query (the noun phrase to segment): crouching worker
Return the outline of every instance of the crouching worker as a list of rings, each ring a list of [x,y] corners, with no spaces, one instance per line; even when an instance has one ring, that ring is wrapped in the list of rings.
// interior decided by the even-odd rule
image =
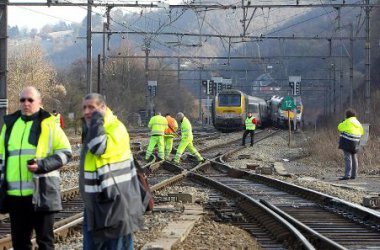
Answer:
[[[139,184],[131,152],[129,135],[125,126],[117,118],[107,106],[103,97],[95,92],[85,96],[83,102],[83,122],[82,147],[80,167],[80,190],[85,206],[83,226],[83,249],[88,250],[100,249],[121,250],[133,249],[133,233],[143,227],[143,214],[145,210],[141,200]]]

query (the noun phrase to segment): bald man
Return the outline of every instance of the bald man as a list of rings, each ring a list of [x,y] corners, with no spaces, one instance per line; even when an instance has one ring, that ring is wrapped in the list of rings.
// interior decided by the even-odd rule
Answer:
[[[14,113],[4,116],[4,123],[0,137],[0,156],[1,174],[0,213],[9,213],[11,225],[12,247],[16,250],[32,249],[31,237],[34,229],[36,234],[36,239],[39,249],[54,249],[54,235],[53,231],[54,213],[62,209],[61,202],[59,168],[66,164],[72,155],[69,141],[62,129],[56,125],[55,118],[48,112],[41,108],[41,93],[34,87],[30,86],[23,89],[19,96],[20,109]]]

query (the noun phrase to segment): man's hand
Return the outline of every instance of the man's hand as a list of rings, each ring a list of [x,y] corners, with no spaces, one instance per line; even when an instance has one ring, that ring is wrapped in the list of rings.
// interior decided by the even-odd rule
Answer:
[[[106,105],[102,105],[103,106],[99,106],[97,109],[97,110],[104,118],[106,111]]]
[[[29,171],[33,173],[37,171],[38,169],[38,165],[36,160],[34,159],[30,160],[28,160],[27,163],[27,167]]]

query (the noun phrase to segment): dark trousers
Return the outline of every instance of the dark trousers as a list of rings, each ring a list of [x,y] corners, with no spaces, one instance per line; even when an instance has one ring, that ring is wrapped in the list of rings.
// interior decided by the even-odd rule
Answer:
[[[245,130],[243,136],[242,143],[243,147],[245,145],[245,141],[248,134],[250,134],[251,137],[250,146],[253,146],[254,140],[254,130]]]
[[[32,203],[32,196],[24,197],[18,197],[10,196],[9,198],[11,229],[12,242],[14,250],[31,250],[32,248],[31,238],[34,228],[36,235],[36,239],[39,250],[49,250],[54,249],[54,235],[53,231],[54,219],[54,212],[35,212]]]
[[[91,231],[88,230],[87,217],[87,212],[85,208],[84,212],[83,227],[83,250],[133,250],[134,248],[133,239],[133,235],[132,233],[127,235],[121,236],[117,238],[100,241],[99,239],[95,241],[94,237],[92,235]]]
[[[343,151],[344,153],[345,168],[345,172],[344,177],[350,178],[349,177],[353,178],[353,179],[357,177],[358,169],[358,161],[357,154],[353,154],[347,151]]]

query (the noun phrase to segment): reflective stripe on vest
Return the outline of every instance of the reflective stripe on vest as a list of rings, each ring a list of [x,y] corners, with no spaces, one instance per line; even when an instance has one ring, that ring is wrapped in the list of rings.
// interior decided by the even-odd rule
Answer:
[[[129,135],[125,127],[118,119],[114,119],[112,113],[106,114],[104,121],[105,121],[104,125],[107,136],[107,146],[105,152],[100,156],[95,155],[88,151],[87,150],[83,164],[84,170],[84,182],[85,186],[84,191],[88,193],[97,192],[103,187],[105,187],[109,185],[108,181],[112,181],[113,178],[107,178],[114,176],[117,183],[118,182],[127,181],[129,177],[123,175],[131,168],[132,160],[133,162],[132,153],[130,147]]]
[[[155,115],[157,116],[153,116],[149,122],[149,126],[151,130],[150,135],[164,135],[164,132],[168,125],[166,118],[160,115]]]
[[[7,183],[8,191],[9,192],[13,193],[15,191],[18,193],[21,189],[24,190],[33,189],[33,182],[31,181],[16,181],[14,182],[9,182]]]
[[[187,139],[191,140],[193,139],[192,128],[190,121],[185,117],[184,117],[181,124],[181,130],[182,138],[180,139]]]
[[[360,135],[355,135],[343,132],[343,133],[340,134],[340,136],[348,140],[352,141],[359,142],[361,137]]]
[[[98,146],[98,148],[95,153],[96,155],[100,154],[105,151],[107,141],[106,139],[106,135],[101,135],[99,136],[94,138],[87,144],[88,148],[88,150],[93,150],[91,149],[95,146]],[[100,143],[101,143],[101,145],[97,145]]]
[[[35,155],[36,151],[36,149],[23,149],[19,150],[15,150],[9,151],[8,156],[23,155]]]
[[[114,185],[128,181],[130,181],[136,174],[136,169],[131,167],[131,159],[126,161],[117,163],[109,164],[99,168],[97,172],[85,172],[84,175],[84,183],[85,181],[84,190],[87,193],[95,193],[100,192],[105,189]]]

